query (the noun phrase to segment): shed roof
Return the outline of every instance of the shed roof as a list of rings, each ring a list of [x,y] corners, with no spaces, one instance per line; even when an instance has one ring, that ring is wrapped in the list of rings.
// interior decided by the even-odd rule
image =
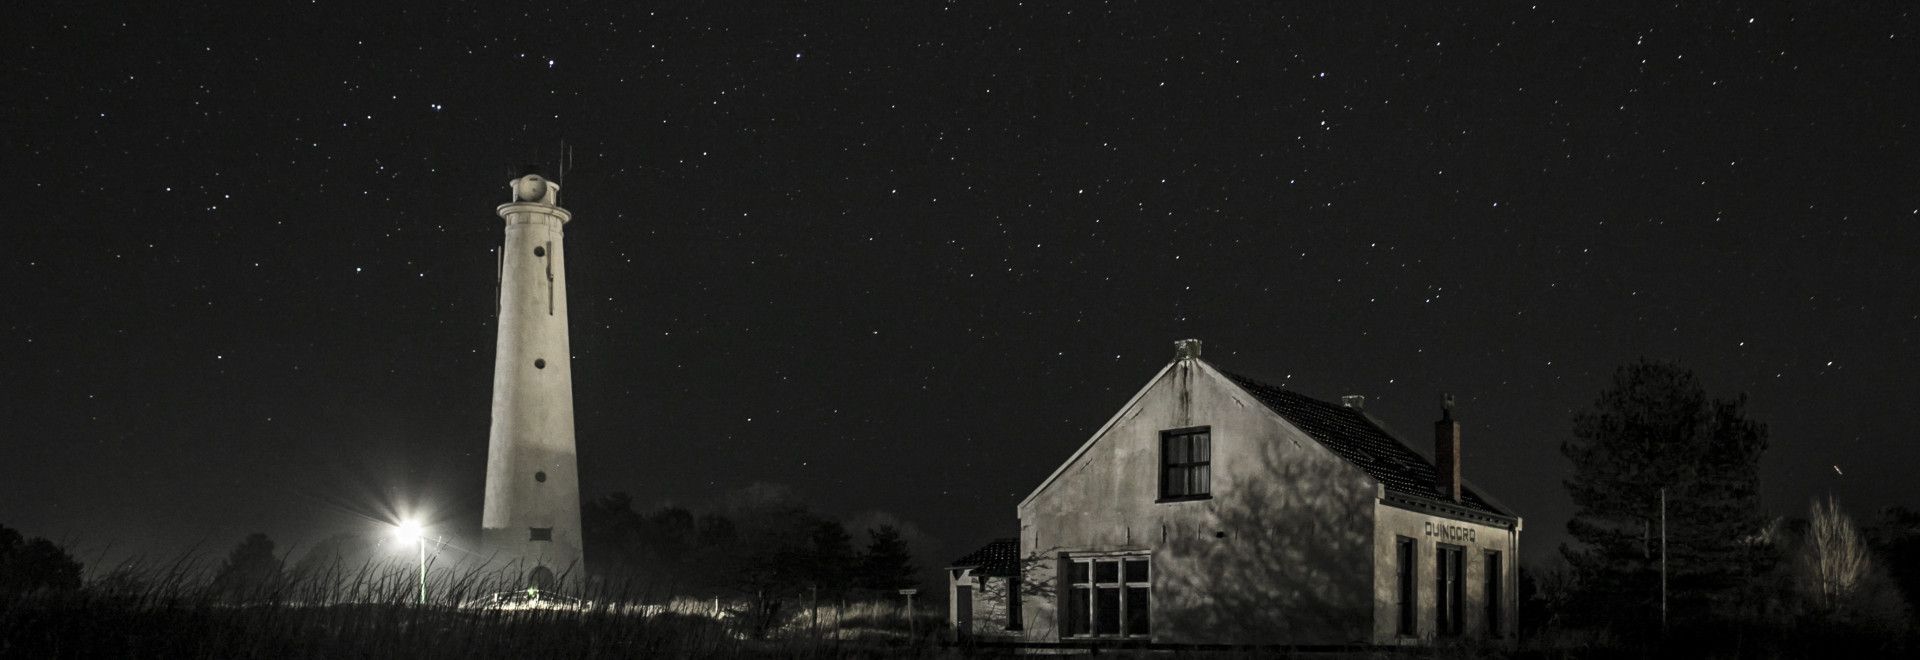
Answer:
[[[1430,499],[1439,497],[1438,472],[1429,460],[1406,445],[1357,409],[1312,398],[1293,391],[1222,370],[1223,374],[1274,412],[1347,461],[1361,468],[1390,492]],[[1493,505],[1463,483],[1460,506],[1504,516],[1513,515]]]
[[[953,568],[975,567],[977,574],[993,577],[1013,576],[1019,574],[1019,542],[1017,538],[1003,538],[997,539],[974,551],[955,560],[952,565]]]

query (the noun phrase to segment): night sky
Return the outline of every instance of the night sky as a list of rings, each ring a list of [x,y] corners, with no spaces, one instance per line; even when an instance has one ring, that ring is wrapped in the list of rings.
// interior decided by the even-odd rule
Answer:
[[[1914,411],[1920,385],[1920,31],[1906,3],[1691,4],[1614,8],[1253,4],[1181,11],[1189,3],[615,3],[400,9],[408,4],[164,3],[14,6],[5,30],[4,169],[12,180],[6,282],[0,524],[97,552],[224,551],[253,530],[295,547],[417,507],[448,529],[479,526],[494,348],[494,257],[509,180],[524,163],[554,164],[562,140],[576,151],[564,180],[582,495],[631,492],[640,504],[706,506],[751,483],[779,484],[836,517],[883,511],[917,527],[953,556],[1016,529],[1014,506],[1173,356],[1173,340],[1200,337],[1213,364],[1324,399],[1364,393],[1369,410],[1423,452],[1444,391],[1458,397],[1468,478],[1526,516],[1526,558],[1537,561],[1565,538],[1567,462],[1557,448],[1618,365],[1642,356],[1682,361],[1717,395],[1750,394],[1750,413],[1773,428],[1762,479],[1770,513],[1803,516],[1809,497],[1832,492],[1859,515],[1888,504],[1920,505]]]

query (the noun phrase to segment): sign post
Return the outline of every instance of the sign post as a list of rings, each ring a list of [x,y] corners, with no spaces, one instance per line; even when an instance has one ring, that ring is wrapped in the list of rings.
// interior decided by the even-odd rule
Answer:
[[[917,593],[917,589],[911,588],[901,589],[898,592],[906,597],[906,615],[909,625],[909,636],[910,640],[917,637],[915,629],[913,605],[913,596]]]

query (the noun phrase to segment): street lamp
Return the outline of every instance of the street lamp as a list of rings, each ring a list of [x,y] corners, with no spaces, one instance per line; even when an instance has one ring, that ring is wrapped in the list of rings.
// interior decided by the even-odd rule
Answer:
[[[395,526],[394,535],[403,542],[410,542],[418,545],[419,569],[419,604],[424,606],[426,602],[426,546],[423,534],[423,527],[415,520],[406,520]]]

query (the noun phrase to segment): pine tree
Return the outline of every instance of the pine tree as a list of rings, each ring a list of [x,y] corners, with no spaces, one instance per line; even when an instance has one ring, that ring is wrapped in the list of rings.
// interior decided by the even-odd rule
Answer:
[[[1759,541],[1763,523],[1758,510],[1758,461],[1768,442],[1766,425],[1745,418],[1745,398],[1711,399],[1691,372],[1672,363],[1641,360],[1621,367],[1591,409],[1575,416],[1573,437],[1561,450],[1573,463],[1575,473],[1564,483],[1578,509],[1567,530],[1582,547],[1562,547],[1579,581],[1582,602],[1618,622],[1646,625],[1656,622],[1661,600],[1661,495],[1664,491],[1668,604],[1676,618],[1687,619],[1724,609],[1747,582],[1766,569],[1772,551]],[[1631,611],[1648,615],[1628,623],[1620,618]]]
[[[816,523],[811,536],[811,550],[809,560],[811,582],[821,595],[836,597],[845,593],[851,579],[856,559],[850,536],[839,521],[821,520]]]
[[[869,531],[870,540],[866,552],[862,555],[860,565],[860,586],[873,590],[890,590],[908,587],[914,583],[915,568],[912,564],[911,554],[904,539],[898,530],[890,525],[883,525]]]

